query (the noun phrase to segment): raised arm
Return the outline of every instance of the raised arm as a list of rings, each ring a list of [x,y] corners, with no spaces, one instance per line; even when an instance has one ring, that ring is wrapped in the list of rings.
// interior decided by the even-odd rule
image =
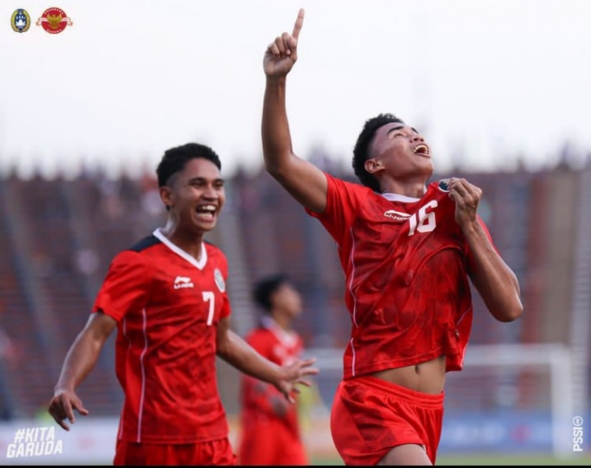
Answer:
[[[450,197],[456,202],[456,210],[455,217],[463,232],[470,249],[474,264],[469,274],[472,282],[478,291],[491,314],[498,320],[502,322],[509,322],[518,318],[524,312],[520,297],[520,287],[515,274],[494,249],[477,217],[477,207],[482,194],[481,189],[471,184],[464,179],[454,179],[450,181]]]
[[[288,366],[279,366],[262,356],[244,340],[229,329],[229,320],[227,316],[219,322],[217,334],[217,355],[225,361],[243,373],[260,380],[274,385],[289,401],[293,402],[291,392],[300,393],[296,385],[301,384],[309,387],[311,383],[304,378],[308,375],[318,374],[318,369],[310,367],[315,359],[299,360]]]
[[[76,388],[85,378],[95,365],[100,352],[107,339],[116,326],[117,322],[109,316],[100,312],[91,314],[85,327],[78,335],[68,351],[57,383],[54,391],[54,395],[49,404],[48,411],[58,424],[67,431],[70,427],[63,421],[67,418],[71,424],[75,422],[74,410],[83,415],[89,414],[75,392]]]
[[[327,182],[324,173],[318,168],[309,162],[297,156],[293,150],[286,109],[286,79],[287,75],[297,60],[297,45],[304,18],[304,10],[300,9],[292,34],[284,33],[268,46],[264,56],[264,69],[266,76],[262,122],[262,141],[264,158],[266,170],[299,202],[308,209],[321,214],[326,207],[327,189]]]

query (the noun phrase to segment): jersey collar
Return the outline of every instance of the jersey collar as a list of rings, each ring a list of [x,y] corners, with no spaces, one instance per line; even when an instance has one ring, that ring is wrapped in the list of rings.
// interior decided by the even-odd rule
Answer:
[[[262,326],[267,329],[274,334],[279,341],[285,346],[292,346],[296,343],[297,339],[296,335],[292,332],[287,331],[280,327],[277,323],[272,317],[268,316],[263,316],[261,320]]]
[[[207,251],[205,247],[205,242],[202,241],[201,246],[201,254],[199,262],[191,255],[173,243],[161,232],[161,228],[156,228],[153,233],[154,236],[162,242],[165,246],[200,270],[204,268],[207,262]]]
[[[385,198],[390,201],[407,203],[411,203],[416,202],[420,200],[420,198],[415,198],[402,195],[393,193],[382,193],[384,194],[380,194]]]

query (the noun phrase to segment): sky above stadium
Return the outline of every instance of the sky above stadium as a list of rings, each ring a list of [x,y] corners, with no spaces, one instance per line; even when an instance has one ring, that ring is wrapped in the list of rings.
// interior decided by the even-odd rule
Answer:
[[[220,154],[226,174],[241,165],[249,171],[261,165],[260,121],[265,80],[261,61],[267,45],[283,31],[291,32],[299,7],[307,10],[299,45],[299,59],[288,78],[288,111],[295,152],[306,158],[318,146],[349,167],[352,147],[365,119],[382,112],[393,112],[425,134],[434,155],[436,168],[444,170],[459,159],[466,167],[487,170],[515,166],[519,153],[531,169],[555,164],[558,151],[567,140],[580,160],[591,147],[591,2],[580,0],[549,1],[545,0],[320,0],[210,0],[146,0],[24,1],[2,0],[0,10],[0,174],[15,166],[25,177],[37,168],[49,176],[59,170],[74,174],[83,165],[115,174],[122,170],[134,174],[147,167],[151,172],[165,149],[195,140],[209,145]],[[50,34],[35,23],[48,6],[60,7],[74,23],[59,34]],[[32,23],[27,33],[15,33],[10,26],[12,13],[19,7],[28,11]]]

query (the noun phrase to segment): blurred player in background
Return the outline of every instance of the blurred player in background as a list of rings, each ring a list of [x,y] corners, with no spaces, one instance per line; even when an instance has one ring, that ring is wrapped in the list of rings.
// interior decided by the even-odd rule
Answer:
[[[290,401],[298,383],[309,384],[304,377],[317,372],[311,365],[313,361],[294,361],[282,367],[263,357],[229,329],[230,304],[226,288],[228,269],[226,257],[221,250],[203,239],[204,234],[214,228],[225,201],[224,182],[220,175],[221,165],[218,155],[206,145],[192,143],[166,151],[157,169],[160,196],[168,211],[167,223],[129,249],[121,252],[113,259],[86,326],[78,335],[67,354],[48,411],[60,426],[69,431],[65,418],[74,423],[74,409],[84,416],[88,413],[75,390],[93,367],[107,338],[117,327],[116,354],[116,373],[125,396],[116,443],[115,465],[234,465],[236,457],[228,439],[229,428],[218,391],[215,360],[217,355],[241,371],[271,384]]]
[[[238,455],[238,463],[244,465],[305,465],[309,463],[302,437],[298,416],[298,409],[296,405],[290,405],[275,387],[245,375],[242,380],[241,399],[241,438]],[[302,313],[302,297],[285,275],[279,274],[263,278],[256,283],[253,292],[254,299],[264,312],[260,325],[247,336],[246,341],[263,356],[279,365],[287,366],[296,361],[303,350],[303,340],[292,328],[292,321]]]
[[[425,465],[434,464],[441,433],[446,372],[461,370],[472,324],[471,280],[493,316],[502,323],[514,320],[522,314],[519,285],[515,275],[498,254],[477,211],[482,191],[465,180],[456,178],[427,184],[434,170],[430,149],[419,132],[391,114],[381,114],[366,121],[354,147],[353,167],[361,185],[334,178],[293,152],[286,110],[286,77],[298,57],[297,45],[305,14],[301,9],[292,34],[284,33],[267,47],[263,64],[266,77],[262,123],[262,140],[266,169],[314,217],[318,219],[337,243],[339,256],[346,279],[345,299],[352,323],[351,339],[344,353],[344,372],[331,409],[331,431],[336,447],[346,464]],[[395,52],[386,46],[384,60],[395,60]]]

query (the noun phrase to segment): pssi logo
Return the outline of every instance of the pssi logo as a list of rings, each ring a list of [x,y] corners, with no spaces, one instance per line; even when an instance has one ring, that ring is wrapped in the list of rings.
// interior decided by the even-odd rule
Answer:
[[[23,33],[29,30],[31,21],[29,15],[27,11],[23,9],[18,9],[13,12],[11,19],[11,26],[14,31],[19,33]]]

